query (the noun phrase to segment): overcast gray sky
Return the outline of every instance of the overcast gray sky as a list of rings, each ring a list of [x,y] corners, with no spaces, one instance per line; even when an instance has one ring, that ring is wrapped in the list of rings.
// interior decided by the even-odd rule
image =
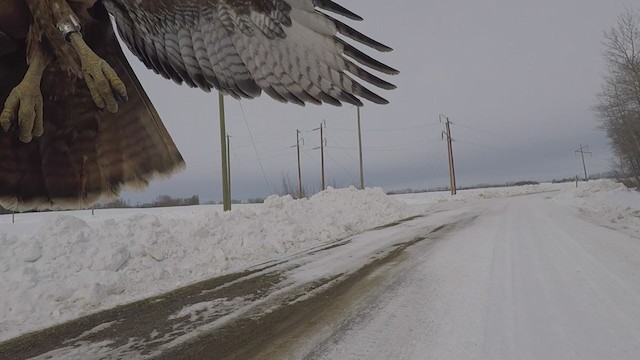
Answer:
[[[437,0],[421,1],[339,0],[342,5],[364,17],[364,22],[347,22],[357,29],[394,48],[394,52],[382,54],[368,53],[401,71],[400,76],[384,77],[399,86],[395,91],[378,91],[392,103],[382,106],[367,103],[362,111],[365,181],[368,186],[381,186],[385,189],[424,188],[448,185],[448,175],[445,144],[439,136],[443,128],[438,122],[438,114],[447,114],[451,119],[458,184],[497,183],[519,180],[547,180],[582,174],[582,164],[574,152],[581,144],[588,144],[594,155],[586,160],[589,173],[608,171],[611,155],[605,134],[598,130],[598,120],[591,109],[599,92],[604,66],[601,55],[603,33],[614,25],[619,14],[632,5],[630,0],[492,0],[473,1]],[[232,190],[234,198],[263,197],[279,189],[283,174],[288,174],[297,185],[295,129],[303,131],[302,173],[304,185],[319,187],[320,169],[319,132],[308,132],[327,120],[326,181],[341,185],[358,184],[356,109],[351,107],[283,105],[264,95],[259,99],[239,102],[229,98],[227,102],[227,128],[231,137]],[[187,170],[168,179],[156,181],[143,193],[125,193],[125,197],[134,201],[149,201],[161,193],[179,197],[199,194],[202,201],[222,199],[217,93],[208,94],[172,83],[147,70],[135,59],[132,63],[187,163]],[[264,172],[264,176],[248,131],[253,134]]]

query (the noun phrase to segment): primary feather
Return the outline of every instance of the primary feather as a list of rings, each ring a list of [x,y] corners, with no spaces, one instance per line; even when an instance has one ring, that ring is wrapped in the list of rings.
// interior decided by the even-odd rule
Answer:
[[[355,30],[328,14],[333,13],[355,20],[362,20],[356,14],[329,0],[101,0],[115,19],[118,30],[133,53],[149,68],[169,79],[208,91],[213,88],[236,97],[256,97],[263,91],[279,101],[303,104],[307,102],[319,104],[323,102],[338,105],[345,102],[360,106],[362,97],[380,105],[388,102],[357,82],[352,75],[365,82],[384,89],[393,89],[395,86],[370,73],[367,68],[387,74],[397,74],[398,71],[372,58],[345,41],[339,35],[380,51],[391,51],[388,47]]]

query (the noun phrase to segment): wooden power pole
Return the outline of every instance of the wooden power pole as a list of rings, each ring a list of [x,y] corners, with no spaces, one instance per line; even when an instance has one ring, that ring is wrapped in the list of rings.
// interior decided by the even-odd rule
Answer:
[[[231,188],[231,162],[230,141],[230,136],[227,132],[226,138],[227,152],[227,170],[228,188],[227,192],[228,191],[230,202],[232,202],[232,198],[231,193],[232,195]]]
[[[584,155],[585,153],[591,155],[592,157],[592,152],[590,151],[588,151],[588,145],[582,146],[581,144],[579,150],[575,150],[575,154],[580,153],[581,155],[584,173],[584,180],[587,181],[588,181],[588,177],[587,173],[585,160]]]
[[[297,154],[298,176],[299,183],[298,192],[298,198],[302,198],[303,196],[302,183],[301,168],[300,147],[300,140],[304,141],[304,139],[300,139],[300,132],[297,128],[296,133],[296,137],[297,141],[296,142]]]
[[[227,168],[229,163],[228,162],[228,157],[226,139],[225,117],[224,98],[223,94],[219,92],[219,103],[220,125],[222,168],[222,172],[223,198],[223,207],[224,211],[231,211],[231,203],[229,187],[229,177],[228,179],[229,172]]]
[[[325,170],[324,153],[324,149],[326,141],[324,137],[323,130],[326,126],[326,121],[324,120],[322,121],[319,127],[312,130],[313,131],[319,130],[320,132],[320,146],[315,148],[313,148],[313,150],[320,149],[321,151],[321,182],[323,192],[326,188],[325,177]]]
[[[360,189],[364,190],[365,186],[364,182],[363,161],[362,143],[361,128],[361,121],[360,107],[356,107],[357,109],[357,121],[358,133],[359,151],[359,155],[360,177]]]
[[[313,131],[320,130],[320,146],[312,148],[315,150],[320,149],[320,179],[322,183],[322,191],[323,191],[327,188],[325,184],[324,177],[324,151],[325,141],[323,129],[327,126],[327,122],[326,120],[322,120],[321,124],[320,122],[320,127],[314,128],[316,129],[310,130]]]
[[[324,120],[322,124],[321,122],[320,130],[320,134],[321,140],[320,144],[321,156],[321,178],[322,188],[323,192],[326,188],[325,181],[325,173],[324,152],[324,140],[323,129],[325,122],[324,124]]]
[[[449,118],[444,115],[440,114],[439,116],[441,122],[443,118],[446,119],[445,124],[445,130],[442,134],[447,140],[447,146],[449,163],[450,183],[451,195],[456,195],[457,192],[456,185],[455,171],[453,155],[452,140],[453,142],[451,135],[450,122]]]

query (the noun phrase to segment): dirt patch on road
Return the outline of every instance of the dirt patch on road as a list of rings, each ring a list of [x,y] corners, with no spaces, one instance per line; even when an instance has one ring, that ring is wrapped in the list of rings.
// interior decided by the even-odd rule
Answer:
[[[420,242],[429,241],[432,246],[442,233],[449,230],[453,225],[445,225],[432,230],[428,236],[419,237],[397,245],[394,249],[383,257],[375,260],[349,276],[339,276],[312,284],[306,289],[282,300],[283,305],[270,312],[246,317],[210,335],[201,337],[164,353],[159,359],[279,359],[288,358],[292,349],[309,334],[315,333],[325,325],[338,320],[350,307],[353,300],[377,286],[383,278],[370,275],[382,267],[391,263],[401,261],[406,248]],[[300,301],[300,294],[308,294],[320,287],[324,288],[311,296],[306,296]]]
[[[281,279],[278,273],[265,274],[258,276],[251,273],[239,273],[220,277],[201,282],[172,292],[88,316],[40,331],[27,334],[0,344],[0,359],[14,360],[25,359],[43,354],[56,349],[77,347],[85,343],[109,341],[109,348],[116,349],[121,348],[121,352],[147,354],[155,348],[169,342],[174,338],[189,331],[204,321],[211,322],[227,314],[223,312],[204,315],[194,311],[194,319],[175,316],[176,312],[190,305],[241,298],[248,302],[255,301],[268,293]]]

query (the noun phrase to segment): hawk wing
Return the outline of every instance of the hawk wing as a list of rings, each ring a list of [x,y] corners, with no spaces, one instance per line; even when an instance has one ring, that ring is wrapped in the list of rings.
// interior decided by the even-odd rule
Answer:
[[[373,69],[386,74],[397,74],[398,71],[368,56],[338,36],[346,37],[379,51],[391,51],[388,47],[366,36],[327,14],[336,13],[353,20],[363,19],[330,0],[101,0],[106,8],[115,18],[118,30],[132,52],[149,68],[169,79],[208,91],[213,87],[235,97],[257,97],[263,90],[278,101],[302,104],[306,102],[318,104],[323,102],[339,105],[343,102],[361,106],[360,97],[382,105],[388,102],[356,81],[348,73],[382,89],[392,89],[396,87],[365,70]]]

